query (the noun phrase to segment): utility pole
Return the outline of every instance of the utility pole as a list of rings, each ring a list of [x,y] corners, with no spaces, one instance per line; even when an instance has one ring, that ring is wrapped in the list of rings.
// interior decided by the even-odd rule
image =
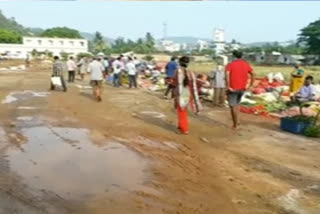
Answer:
[[[163,24],[163,40],[166,40],[167,38],[167,24],[165,21]]]

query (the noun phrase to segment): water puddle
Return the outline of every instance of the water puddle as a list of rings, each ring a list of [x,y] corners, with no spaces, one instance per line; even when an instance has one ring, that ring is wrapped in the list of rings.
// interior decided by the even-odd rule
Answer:
[[[294,213],[299,213],[303,214],[307,213],[304,209],[299,206],[299,202],[298,202],[301,197],[301,194],[299,190],[297,189],[291,189],[287,194],[280,197],[278,199],[280,202],[280,204],[286,211]]]
[[[141,137],[140,136],[137,140],[138,143],[144,145],[154,148],[157,148],[166,150],[170,150],[172,149],[177,150],[178,148],[178,144],[171,142],[167,141],[161,142],[157,142],[147,138]]]
[[[21,117],[17,117],[17,120],[25,121],[29,121],[33,120],[33,117],[31,116],[19,116]]]
[[[141,111],[140,114],[149,116],[155,118],[165,118],[166,116],[162,113],[154,111]]]
[[[90,131],[85,129],[58,127],[53,127],[42,125],[30,127],[21,128],[21,134],[27,138],[27,143],[22,145],[22,150],[12,149],[8,152],[8,157],[10,168],[21,177],[23,182],[32,188],[40,190],[51,191],[64,198],[79,199],[83,199],[91,195],[102,194],[106,192],[119,191],[123,191],[128,192],[138,190],[148,191],[149,188],[142,184],[147,181],[148,175],[147,171],[148,167],[147,160],[125,146],[116,142],[107,142],[103,147],[98,147],[92,144],[90,137]]]
[[[20,65],[18,66],[12,66],[1,68],[0,69],[0,74],[7,73],[14,73],[19,72],[27,70],[26,69],[25,65]]]
[[[7,104],[18,101],[19,100],[26,100],[35,97],[45,97],[49,95],[51,93],[47,92],[37,92],[31,91],[27,90],[29,91],[13,92],[12,92],[8,95],[6,97],[2,102],[2,104]]]
[[[7,136],[5,131],[0,125],[0,142],[1,143],[7,142]],[[1,146],[3,145],[0,144],[0,150],[1,148]]]
[[[31,110],[40,109],[38,107],[26,106],[19,106],[18,109],[25,110]]]
[[[91,88],[93,87],[84,85],[76,84],[74,85],[80,89],[93,89]]]

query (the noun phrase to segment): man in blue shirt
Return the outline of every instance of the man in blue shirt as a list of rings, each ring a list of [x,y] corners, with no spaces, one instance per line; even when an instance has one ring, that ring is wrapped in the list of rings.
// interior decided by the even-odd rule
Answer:
[[[173,79],[175,75],[176,70],[178,67],[178,65],[176,61],[177,58],[174,55],[171,59],[171,61],[167,63],[166,68],[165,66],[165,70],[166,76],[165,81],[167,85],[167,89],[164,95],[165,98],[168,98],[168,95],[171,90],[171,98],[173,98],[174,85],[173,84]]]

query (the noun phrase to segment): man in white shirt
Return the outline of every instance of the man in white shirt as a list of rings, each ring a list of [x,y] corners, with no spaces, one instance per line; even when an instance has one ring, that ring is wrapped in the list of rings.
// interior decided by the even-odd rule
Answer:
[[[129,81],[129,88],[135,87],[136,88],[137,88],[137,84],[136,75],[137,72],[136,67],[131,57],[128,57],[128,61],[126,65],[126,69],[128,73]]]
[[[214,97],[213,102],[215,106],[224,107],[225,103],[225,95],[226,85],[225,76],[224,65],[223,67],[222,63],[218,62],[217,67],[212,73],[212,85],[214,89]]]
[[[77,66],[75,62],[74,63],[74,58],[71,56],[67,62],[68,78],[68,82],[74,82],[75,78],[75,72],[77,68]]]
[[[101,95],[102,95],[102,91],[103,77],[104,67],[101,62],[101,59],[99,58],[94,58],[92,62],[89,64],[88,69],[88,73],[90,73],[90,79],[91,79],[90,83],[93,88],[93,97],[99,102],[103,101],[102,100]]]
[[[113,83],[114,87],[119,87],[121,84],[120,77],[121,79],[121,73],[123,69],[124,71],[124,67],[122,61],[122,56],[119,56],[113,63],[112,65],[113,69]]]
[[[136,58],[138,57],[136,57],[135,56],[133,61],[136,67],[136,68],[140,65],[140,61]]]

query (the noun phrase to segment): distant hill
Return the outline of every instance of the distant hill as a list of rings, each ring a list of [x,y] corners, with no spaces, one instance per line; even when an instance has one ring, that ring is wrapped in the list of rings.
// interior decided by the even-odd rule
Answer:
[[[94,33],[80,32],[80,35],[84,38],[90,41],[92,41],[94,38]],[[104,37],[104,41],[108,43],[109,44],[113,43],[114,39],[106,37]]]
[[[27,28],[29,32],[29,34],[31,34],[33,36],[40,36],[45,30],[41,28]]]
[[[1,11],[0,9],[0,29],[3,29],[13,31],[18,33],[22,35],[28,35],[28,30],[23,27],[23,26],[16,22],[14,18],[9,18],[5,17]]]
[[[258,42],[243,44],[247,47],[259,47],[269,44],[277,43],[282,46],[287,46],[293,44],[297,43],[296,42],[295,40],[288,40],[290,41],[280,42],[275,42],[277,41],[269,42]]]

